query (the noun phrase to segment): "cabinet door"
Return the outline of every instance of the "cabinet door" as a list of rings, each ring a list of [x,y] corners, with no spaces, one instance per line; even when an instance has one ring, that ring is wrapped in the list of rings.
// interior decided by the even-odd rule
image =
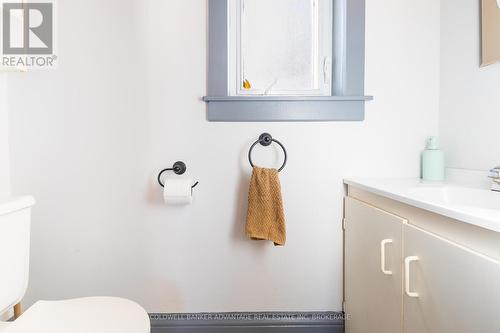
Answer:
[[[404,225],[404,250],[405,258],[414,259],[408,262],[408,269],[405,269],[405,278],[409,276],[409,281],[405,281],[405,292],[403,304],[404,328],[404,333],[489,333],[500,332],[500,263],[492,259],[472,251],[415,227]],[[419,294],[410,297],[407,292]]]
[[[348,197],[345,202],[345,312],[349,316],[346,322],[346,333],[396,333],[401,332],[402,290],[402,225],[405,220],[359,201]]]

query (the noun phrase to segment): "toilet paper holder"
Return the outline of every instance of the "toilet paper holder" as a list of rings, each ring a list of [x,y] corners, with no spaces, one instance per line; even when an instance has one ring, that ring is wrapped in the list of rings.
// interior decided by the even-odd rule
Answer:
[[[167,168],[162,170],[158,175],[158,182],[160,186],[164,187],[164,183],[162,183],[161,178],[164,172],[169,171],[173,171],[175,174],[180,175],[184,174],[186,172],[187,168],[185,163],[181,161],[178,161],[174,163],[174,164],[171,168]],[[198,181],[193,185],[191,187],[192,189],[197,186],[199,183]]]

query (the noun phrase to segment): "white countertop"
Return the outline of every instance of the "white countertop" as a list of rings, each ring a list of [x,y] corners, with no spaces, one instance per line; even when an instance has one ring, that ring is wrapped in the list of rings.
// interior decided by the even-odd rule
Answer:
[[[355,178],[343,180],[345,184],[416,207],[458,220],[477,226],[497,232],[500,232],[500,192],[494,192],[490,190],[482,188],[469,187],[445,182],[425,182],[419,179],[414,178],[396,179],[372,179]]]

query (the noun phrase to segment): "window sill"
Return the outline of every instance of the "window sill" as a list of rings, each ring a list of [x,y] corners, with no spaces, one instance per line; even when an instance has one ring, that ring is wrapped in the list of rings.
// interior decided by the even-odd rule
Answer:
[[[207,117],[208,121],[233,122],[249,122],[290,121],[360,121],[364,120],[364,103],[373,99],[373,96],[253,96],[206,96],[202,98],[207,104]]]
[[[212,102],[216,101],[220,102],[229,101],[366,101],[373,100],[373,96],[204,96],[202,101],[208,102]]]

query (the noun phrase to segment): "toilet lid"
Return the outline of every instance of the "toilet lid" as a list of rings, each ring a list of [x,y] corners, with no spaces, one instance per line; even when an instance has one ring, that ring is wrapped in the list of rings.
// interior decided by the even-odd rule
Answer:
[[[39,301],[32,306],[15,321],[5,328],[1,333],[118,333],[150,333],[150,322],[149,317],[145,310],[137,304],[129,300],[112,297],[90,297],[84,298],[60,301]]]

